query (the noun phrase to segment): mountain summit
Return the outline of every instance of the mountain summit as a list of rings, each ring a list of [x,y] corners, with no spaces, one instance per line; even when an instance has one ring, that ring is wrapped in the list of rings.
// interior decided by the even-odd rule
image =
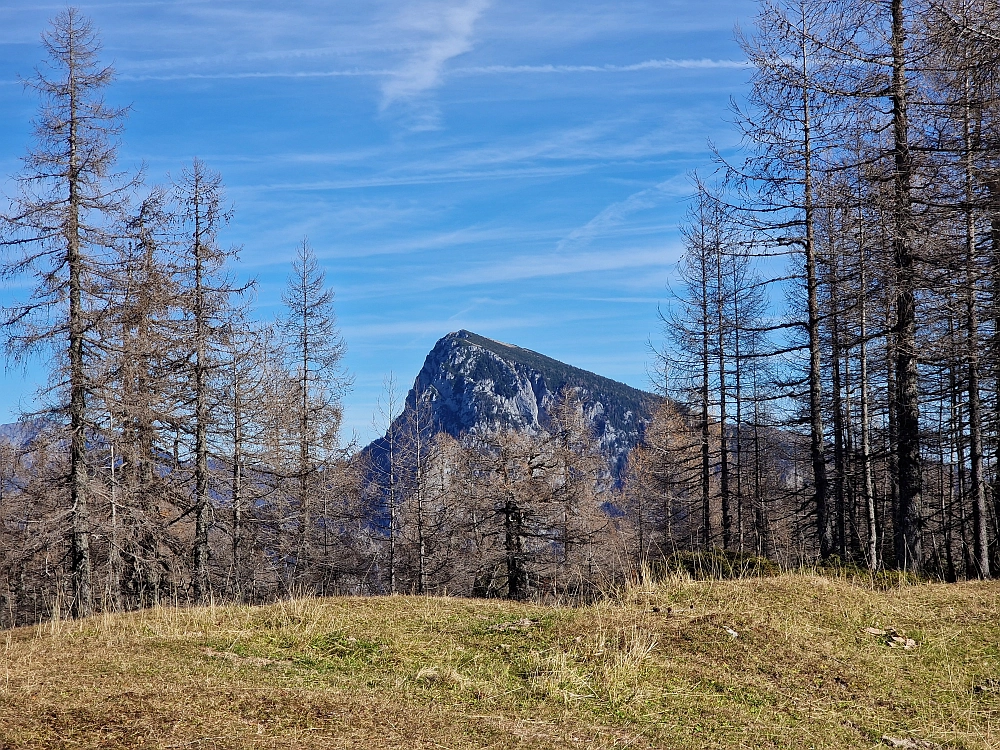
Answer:
[[[428,355],[407,397],[405,409],[412,410],[417,403],[427,405],[437,428],[456,437],[464,433],[488,430],[511,429],[535,432],[545,429],[548,422],[548,411],[564,388],[573,389],[580,400],[594,433],[615,474],[620,475],[629,451],[641,439],[658,397],[624,384],[566,364],[533,351],[487,338],[465,330],[450,333],[438,341]]]

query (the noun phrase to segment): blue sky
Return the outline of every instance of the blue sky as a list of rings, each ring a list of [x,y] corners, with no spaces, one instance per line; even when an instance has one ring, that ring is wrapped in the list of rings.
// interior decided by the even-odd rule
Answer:
[[[549,0],[287,0],[281,4],[251,0],[181,0],[134,2],[78,2],[102,33],[105,59],[119,71],[108,100],[133,106],[120,152],[121,167],[145,164],[149,182],[163,181],[197,156],[223,175],[236,214],[222,241],[243,245],[241,275],[258,279],[257,312],[264,319],[280,312],[280,296],[296,246],[308,235],[332,285],[354,387],[346,397],[345,437],[366,441],[376,434],[372,422],[384,378],[390,371],[407,388],[436,339],[461,327],[534,350],[638,387],[649,388],[650,342],[661,338],[656,306],[670,303],[667,287],[680,247],[677,225],[684,213],[691,169],[711,170],[709,138],[724,151],[736,146],[728,111],[730,97],[739,98],[749,75],[733,37],[734,24],[751,27],[756,5],[748,0],[695,3],[661,0],[568,3]],[[63,5],[6,0],[0,7],[0,175],[6,192],[27,146],[36,100],[17,83],[40,61],[39,33]],[[38,366],[5,371],[0,396],[0,422],[15,420],[19,403],[29,405],[41,374]],[[19,294],[9,285],[0,291],[0,304]]]

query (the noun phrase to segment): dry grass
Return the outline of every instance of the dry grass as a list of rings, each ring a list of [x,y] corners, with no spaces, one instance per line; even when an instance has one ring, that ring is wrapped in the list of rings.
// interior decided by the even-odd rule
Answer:
[[[809,576],[787,575],[771,579],[695,582],[678,579],[647,589],[631,589],[614,600],[577,610],[491,601],[406,597],[293,601],[266,607],[211,607],[193,610],[163,609],[48,624],[7,633],[0,672],[0,748],[447,748],[470,747],[844,748],[898,746],[982,749],[1000,747],[1000,584],[922,585],[875,591],[854,583]],[[908,650],[864,628],[890,630],[919,644]]]

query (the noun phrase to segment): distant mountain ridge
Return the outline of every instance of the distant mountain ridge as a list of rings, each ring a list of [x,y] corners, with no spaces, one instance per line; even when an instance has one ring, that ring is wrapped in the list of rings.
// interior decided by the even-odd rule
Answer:
[[[659,397],[524,348],[493,340],[465,330],[450,333],[438,341],[428,355],[405,401],[404,414],[398,418],[400,428],[418,402],[427,406],[436,429],[457,437],[466,433],[488,430],[508,429],[541,432],[548,423],[548,411],[564,388],[572,388],[580,399],[591,428],[616,477],[623,472],[629,451],[641,440]],[[379,453],[381,439],[374,442],[368,449]]]
[[[49,423],[44,419],[36,418],[5,424],[0,424],[0,442],[5,442],[19,448],[28,445],[45,427]]]

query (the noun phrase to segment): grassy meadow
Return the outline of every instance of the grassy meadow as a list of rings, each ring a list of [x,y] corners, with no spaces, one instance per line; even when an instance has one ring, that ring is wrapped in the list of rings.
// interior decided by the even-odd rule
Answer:
[[[218,606],[195,609],[165,608],[51,623],[6,632],[0,676],[0,749],[17,748],[671,748],[1000,748],[1000,583],[913,584],[882,589],[842,579],[787,573],[778,577],[727,581],[674,580],[632,589],[594,605],[572,608],[489,600],[412,597],[301,599],[263,607]]]

